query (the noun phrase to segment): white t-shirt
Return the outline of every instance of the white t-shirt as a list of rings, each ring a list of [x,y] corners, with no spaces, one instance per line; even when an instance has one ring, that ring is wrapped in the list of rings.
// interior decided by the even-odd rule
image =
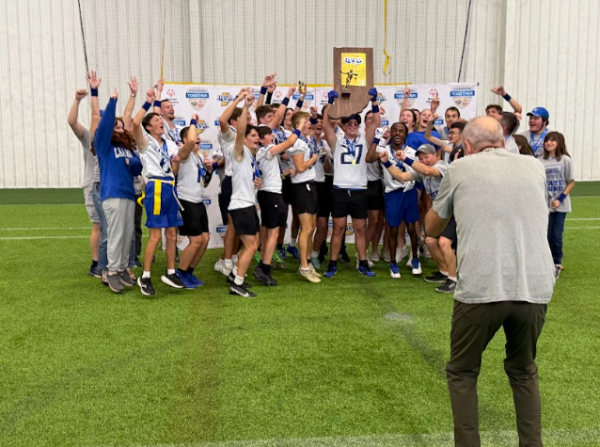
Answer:
[[[180,136],[180,132],[184,127],[174,124],[174,128],[170,128],[166,120],[163,117],[164,128],[164,132],[162,136],[165,141],[170,141],[174,143],[179,146],[179,145],[183,144],[182,140]]]
[[[282,181],[279,164],[279,156],[273,156],[269,150],[276,145],[272,144],[270,145],[261,147],[258,152],[256,158],[261,175],[262,184],[259,189],[260,191],[264,191],[281,194],[282,188]]]
[[[315,169],[315,182],[325,182],[327,176],[333,176],[333,172],[326,173],[324,169],[324,164],[327,159],[332,167],[333,163],[331,151],[325,139],[321,139],[319,144],[317,142],[319,159],[314,165]]]
[[[147,143],[145,148],[140,151],[140,156],[143,166],[143,175],[147,178],[166,177],[174,179],[174,175],[172,171],[171,162],[171,157],[177,153],[178,149],[177,145],[171,141],[166,141],[161,138],[160,143],[144,130]]]
[[[84,172],[82,184],[82,188],[90,187],[95,181],[99,182],[99,167],[97,158],[92,154],[91,149],[90,134],[88,129],[83,128],[83,134],[81,139],[79,139],[82,146],[83,151],[84,167]],[[97,180],[95,178],[95,174],[97,171]]]
[[[385,167],[381,164],[383,168],[383,180],[385,188],[385,192],[388,193],[400,189],[407,191],[411,190],[414,187],[415,181],[402,182],[395,179]],[[395,156],[390,145],[380,148],[379,146],[377,150],[379,154],[383,151],[387,152],[389,157],[389,161],[402,172],[407,172],[412,173],[413,169],[405,163],[395,158]],[[405,147],[405,149],[413,150],[412,149]]]
[[[177,180],[177,194],[180,199],[190,202],[197,203],[201,203],[203,200],[204,191],[203,180],[205,169],[204,161],[202,154],[191,152],[189,157],[185,160],[181,160]]]
[[[505,149],[509,152],[515,154],[520,155],[519,149],[517,144],[513,136],[511,135],[505,139]]]
[[[236,129],[232,126],[230,126],[228,131],[223,134],[220,130],[217,136],[218,142],[221,147],[222,154],[224,158],[225,162],[225,167],[224,169],[225,175],[231,177],[233,170],[233,166],[231,162],[232,151],[235,141],[237,134]]]
[[[312,150],[308,143],[301,138],[298,138],[292,147],[286,151],[290,156],[293,164],[293,157],[302,153],[303,157],[303,161],[308,161],[312,156]],[[296,171],[296,175],[291,179],[292,183],[295,184],[303,183],[314,180],[316,176],[314,164],[302,173]]]
[[[238,162],[235,158],[234,151],[231,151],[231,162],[233,170],[232,181],[232,194],[230,203],[228,209],[231,210],[247,208],[254,205],[256,201],[255,197],[254,176],[255,161],[254,157],[248,148],[244,146],[243,151],[243,156],[242,160]]]
[[[434,176],[426,176],[417,172],[413,170],[411,174],[413,179],[419,181],[423,181],[424,187],[426,191],[434,202],[439,192],[440,185],[446,172],[448,168],[448,164],[444,160],[439,160],[433,167],[437,169],[440,173],[442,175],[438,177]]]
[[[348,141],[344,135],[338,137],[334,153],[332,154],[334,162],[334,186],[343,189],[367,189],[367,168],[366,157],[368,146],[364,134],[360,134],[352,141]]]

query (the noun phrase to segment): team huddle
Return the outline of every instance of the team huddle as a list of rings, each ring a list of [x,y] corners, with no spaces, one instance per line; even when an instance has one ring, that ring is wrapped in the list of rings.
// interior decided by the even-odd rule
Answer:
[[[432,98],[430,110],[408,109],[409,91],[405,93],[399,119],[389,127],[381,127],[382,110],[375,87],[370,89],[371,107],[363,117],[358,113],[336,120],[329,118],[329,109],[339,96],[333,89],[322,111],[312,106],[309,113],[302,111],[306,85],[291,86],[281,104],[270,103],[277,84],[274,74],[265,77],[257,100],[251,88],[243,88],[219,118],[219,148],[210,159],[201,152],[197,114],[191,116],[187,127],[176,126],[173,104],[162,98],[163,81],[148,90],[143,107],[133,116],[138,87],[135,77],[129,83],[130,95],[122,117],[116,117],[118,93],[114,91],[102,112],[97,97],[101,81],[93,71],[87,75],[91,95],[92,117],[89,130],[78,122],[78,107],[88,90],[78,90],[69,115],[69,124],[83,146],[85,163],[84,190],[87,211],[93,226],[90,241],[93,261],[89,271],[115,292],[138,285],[143,295],[156,295],[150,275],[156,249],[162,242],[168,266],[160,281],[174,288],[192,289],[204,284],[194,273],[207,249],[210,235],[207,211],[203,202],[205,188],[217,176],[220,183],[219,206],[226,229],[223,254],[213,268],[225,276],[230,293],[245,297],[256,296],[246,278],[253,261],[257,263],[251,274],[265,286],[277,286],[273,267],[285,268],[288,255],[299,260],[298,275],[314,284],[338,274],[338,261],[350,262],[344,245],[348,215],[352,220],[355,237],[357,273],[374,278],[373,262],[387,261],[391,278],[401,278],[399,263],[408,256],[407,266],[413,275],[422,275],[421,257],[432,257],[438,268],[423,280],[438,284],[436,292],[453,293],[458,279],[456,253],[458,224],[453,217],[439,237],[429,237],[423,221],[436,198],[449,164],[469,154],[461,142],[466,123],[455,106],[444,111],[444,126],[436,126],[439,98]],[[505,151],[538,157],[546,168],[549,212],[548,238],[558,277],[562,267],[562,237],[566,213],[571,211],[569,193],[574,186],[572,164],[562,134],[548,130],[549,112],[541,106],[529,112],[529,130],[517,136],[522,108],[501,86],[491,90],[509,102],[515,112],[503,112],[499,105],[489,105],[486,114],[499,120],[505,140]],[[142,237],[141,222],[144,209],[149,236],[141,265]],[[288,214],[292,213],[291,242],[284,246]],[[177,249],[178,234],[190,241],[180,253]],[[327,241],[330,217],[334,225],[329,247]],[[132,267],[143,267],[142,275],[136,278]],[[290,101],[298,89],[299,97],[292,109]]]

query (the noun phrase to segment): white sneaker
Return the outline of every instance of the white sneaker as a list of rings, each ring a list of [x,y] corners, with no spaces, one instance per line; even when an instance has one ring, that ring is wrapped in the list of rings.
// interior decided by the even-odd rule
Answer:
[[[223,267],[221,273],[226,276],[229,276],[232,272],[234,267],[233,264],[233,262],[229,267],[226,262],[223,262]]]
[[[396,250],[396,262],[398,265],[407,254],[407,246],[405,246]]]
[[[412,260],[413,258],[412,253],[412,249],[411,249],[408,254],[408,260],[405,267],[412,268]]]
[[[390,265],[390,276],[395,279],[400,279],[401,277],[401,275],[399,269],[397,265]]]
[[[380,258],[384,260],[386,262],[391,262],[391,259],[389,250],[384,250],[382,249],[380,256]]]
[[[377,251],[375,251],[371,253],[370,259],[374,262],[379,262],[380,260],[380,259],[379,255]]]
[[[224,263],[224,262],[220,257],[217,262],[214,265],[214,270],[220,273],[223,273]]]
[[[414,262],[411,261],[412,270],[412,274],[415,275],[420,275],[422,272],[421,264],[419,260],[415,258]]]
[[[298,269],[298,274],[308,280],[309,282],[314,283],[320,283],[321,279],[315,275],[313,273],[310,269],[306,270],[304,270],[301,268]]]
[[[232,261],[234,265],[237,265],[238,261],[238,256],[239,255],[236,254],[232,255]]]

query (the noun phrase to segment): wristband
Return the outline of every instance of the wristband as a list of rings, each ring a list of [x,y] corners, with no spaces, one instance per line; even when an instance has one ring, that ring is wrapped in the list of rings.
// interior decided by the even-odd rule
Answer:
[[[190,126],[197,126],[197,121],[195,119],[191,119],[190,124]]]
[[[372,107],[372,112],[375,113],[379,113],[380,111],[379,105],[377,104],[373,104]]]
[[[510,95],[509,94],[505,94],[504,96],[503,94],[503,98],[507,101],[510,102],[511,98],[512,99]]]
[[[265,95],[267,93],[268,89],[267,87],[263,86],[262,86],[260,90],[260,94],[263,95]]]
[[[391,168],[389,167],[393,166],[391,162],[389,160],[384,163],[383,164],[385,168]]]
[[[410,158],[407,157],[403,162],[407,164],[408,166],[412,166],[414,162],[414,160]]]
[[[376,145],[379,145],[380,139],[378,138],[374,138],[374,139],[372,143]]]
[[[150,109],[151,105],[151,103],[147,101],[143,104],[142,108],[146,111],[148,111]]]
[[[313,125],[319,124],[318,123],[318,119],[316,118],[312,118],[312,116],[309,120],[309,122]]]
[[[282,100],[282,103],[280,103],[284,106],[287,106],[289,104],[290,98],[286,97]]]
[[[303,100],[298,100],[296,104],[296,107],[301,109],[303,105]]]
[[[301,138],[301,131],[299,129],[295,129],[292,133],[296,135],[299,138]]]
[[[212,163],[212,166],[213,170],[217,170],[218,168],[218,161],[217,163],[216,161]]]
[[[153,105],[153,107],[157,107],[160,108],[161,106],[161,102],[158,100],[154,100]]]
[[[96,88],[92,88],[90,89],[91,95],[92,97],[96,96],[97,98],[98,94],[98,89]]]
[[[558,198],[558,200],[562,203],[567,196],[563,193],[561,193]]]

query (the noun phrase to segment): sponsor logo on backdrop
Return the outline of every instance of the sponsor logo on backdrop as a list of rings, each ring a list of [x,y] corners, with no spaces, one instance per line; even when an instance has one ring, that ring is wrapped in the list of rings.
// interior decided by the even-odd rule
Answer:
[[[407,104],[408,108],[411,108],[415,102],[415,101],[418,97],[418,92],[411,91],[409,95],[408,103]],[[404,92],[402,91],[396,91],[394,94],[394,98],[399,103],[397,104],[402,104],[402,103],[404,99]]]
[[[229,105],[233,100],[234,98],[235,97],[228,92],[224,92],[217,96],[217,100],[221,102],[221,107],[225,107]]]
[[[305,101],[314,101],[315,97],[314,94],[306,94],[305,97]],[[297,93],[292,96],[292,99],[297,100],[300,98],[300,94]]]
[[[201,88],[192,88],[187,90],[185,95],[187,100],[188,100],[193,109],[197,110],[201,110],[206,104],[210,96],[209,92],[205,89]]]
[[[442,119],[438,119],[434,121],[434,125],[442,125],[444,124],[444,120]]]
[[[198,133],[202,133],[207,129],[209,128],[209,124],[206,121],[202,120],[198,120],[196,127],[197,127],[198,131]]]
[[[474,90],[470,88],[457,88],[450,91],[450,96],[455,105],[460,108],[464,108],[468,106],[476,95]]]
[[[174,90],[170,88],[169,88],[166,93],[169,98],[170,99],[175,97],[175,90]]]
[[[216,227],[216,229],[217,234],[218,234],[223,241],[225,234],[227,230],[227,226],[222,224]]]
[[[210,206],[212,202],[212,200],[208,197],[203,197],[203,204],[206,206]]]
[[[277,89],[273,94],[273,96],[277,102],[281,102],[284,96],[283,92],[282,91]]]
[[[173,122],[176,126],[180,126],[185,127],[186,125],[186,120],[181,118],[175,118],[173,121]]]
[[[200,149],[203,150],[212,150],[213,148],[213,144],[211,143],[201,143],[200,145]]]
[[[385,102],[387,99],[383,93],[379,92],[378,95],[378,101],[381,103]]]
[[[389,119],[384,119],[382,118],[381,122],[381,126],[389,126],[390,124],[390,123]]]

